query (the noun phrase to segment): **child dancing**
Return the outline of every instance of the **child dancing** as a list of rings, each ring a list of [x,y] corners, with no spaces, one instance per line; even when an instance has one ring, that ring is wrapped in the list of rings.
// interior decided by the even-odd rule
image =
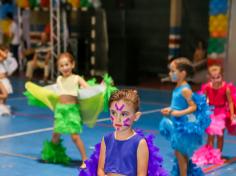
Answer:
[[[210,81],[202,86],[201,92],[207,96],[209,104],[213,107],[213,112],[210,117],[211,117],[211,122],[210,126],[206,130],[208,137],[207,144],[195,152],[193,159],[194,162],[199,165],[212,164],[219,164],[225,162],[221,158],[221,153],[223,149],[224,139],[224,130],[226,126],[232,129],[232,124],[235,120],[234,111],[234,106],[232,94],[234,93],[232,85],[227,83],[223,80],[223,68],[219,65],[212,65],[208,67],[208,72]],[[214,148],[215,138],[217,139],[217,149]]]
[[[70,134],[71,138],[78,149],[79,149],[81,156],[83,162],[82,163],[81,168],[87,168],[84,162],[87,158],[85,149],[84,144],[78,133],[82,133],[82,126],[84,121],[86,124],[86,116],[90,116],[90,123],[92,117],[92,127],[96,122],[92,116],[97,116],[101,111],[103,100],[103,95],[100,90],[100,94],[95,94],[94,100],[91,105],[91,100],[81,100],[81,102],[78,101],[78,96],[81,98],[81,95],[78,94],[78,90],[88,89],[89,85],[87,83],[83,78],[78,75],[73,74],[73,70],[75,66],[75,62],[71,54],[67,53],[63,53],[59,55],[57,62],[58,69],[61,74],[57,79],[56,84],[56,93],[51,91],[44,87],[40,87],[32,83],[27,83],[26,86],[28,93],[26,94],[31,102],[31,104],[35,104],[39,103],[43,104],[47,106],[54,111],[54,118],[55,116],[54,125],[54,131],[52,136],[52,140],[44,142],[42,153],[42,159],[47,162],[69,164],[70,158],[65,154],[65,149],[62,145],[62,141],[60,138],[60,134]],[[89,91],[89,94],[94,94],[94,92]],[[85,114],[82,120],[81,114]],[[40,101],[34,103],[35,99]],[[86,105],[90,102],[90,106]]]
[[[141,114],[139,110],[139,104],[140,100],[136,90],[130,89],[125,89],[114,92],[111,96],[109,102],[110,115],[113,126],[115,131],[103,137],[101,144],[96,144],[96,150],[89,160],[85,161],[88,168],[80,171],[80,176],[120,176],[118,175],[134,176],[138,175],[139,176],[166,176],[167,172],[162,168],[162,158],[159,154],[159,149],[153,145],[153,139],[151,136],[145,137],[143,133],[138,130],[134,130],[132,126],[134,122],[140,118]]]
[[[191,62],[187,58],[182,57],[173,59],[169,66],[170,71],[169,75],[171,79],[176,85],[175,89],[173,90],[171,103],[170,107],[164,108],[161,112],[166,118],[163,119],[160,124],[160,133],[169,140],[170,140],[172,148],[174,149],[176,158],[174,167],[171,172],[171,176],[199,176],[204,175],[200,168],[193,164],[190,158],[195,150],[201,145],[202,141],[202,137],[206,128],[207,128],[210,122],[209,116],[210,114],[210,109],[206,101],[205,96],[201,96],[193,93],[190,86],[187,82],[187,78],[193,75],[193,68]]]

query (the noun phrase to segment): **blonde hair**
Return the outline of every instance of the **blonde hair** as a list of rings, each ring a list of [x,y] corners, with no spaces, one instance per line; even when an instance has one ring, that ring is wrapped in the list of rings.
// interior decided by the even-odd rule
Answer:
[[[137,92],[137,90],[133,89],[121,89],[123,90],[118,90],[114,92],[111,96],[109,100],[109,107],[111,106],[112,102],[118,101],[122,100],[128,103],[131,103],[132,104],[135,111],[135,112],[139,111],[140,102],[140,98]]]
[[[223,69],[221,65],[219,64],[215,64],[208,66],[208,72],[209,76],[212,72],[217,72],[218,71],[222,76],[223,74]]]

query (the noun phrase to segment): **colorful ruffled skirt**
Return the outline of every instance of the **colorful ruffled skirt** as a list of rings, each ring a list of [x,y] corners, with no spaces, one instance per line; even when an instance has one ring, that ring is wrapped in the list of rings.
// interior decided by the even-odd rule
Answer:
[[[193,163],[197,164],[198,166],[202,166],[210,164],[221,164],[225,162],[223,161],[225,160],[221,159],[221,151],[218,149],[213,148],[213,147],[208,145],[204,145],[204,146],[200,148],[196,151],[195,152],[192,158]]]
[[[214,107],[213,112],[210,117],[211,118],[211,122],[209,126],[206,130],[206,133],[209,135],[214,135],[221,136],[225,133],[224,132],[225,127],[226,129],[227,123],[231,123],[231,121],[229,117],[229,112],[225,105],[220,107]],[[192,159],[194,163],[200,166],[211,164],[220,164],[224,163],[224,160],[220,157],[222,156],[222,152],[218,149],[208,145],[205,145],[195,151],[193,156]],[[228,125],[228,128],[227,128],[230,134],[230,129],[234,130],[233,126],[232,125]]]
[[[160,123],[159,130],[160,130],[160,134],[170,141],[171,145],[173,149],[188,157],[189,159],[187,174],[189,176],[200,176],[204,175],[201,169],[195,164],[193,164],[191,158],[195,150],[199,148],[202,144],[203,140],[203,136],[207,127],[209,126],[211,121],[210,117],[211,111],[211,107],[207,103],[206,96],[193,93],[193,97],[192,97],[197,106],[197,110],[194,113],[185,115],[180,117],[174,117],[168,118],[164,117]],[[180,174],[177,160],[175,160],[175,163],[172,169],[171,174],[173,176],[179,176]]]
[[[68,157],[66,153],[66,149],[62,144],[62,140],[58,141],[60,142],[56,144],[51,141],[46,140],[43,144],[43,148],[41,152],[41,158],[46,162],[50,163],[54,163],[69,164],[69,163],[71,160],[69,156]]]
[[[229,114],[229,113],[226,107],[227,106],[222,106],[224,107],[214,107],[213,114],[211,114],[210,119],[211,117],[211,122],[209,127],[206,129],[206,133],[210,135],[217,135],[222,136],[225,128],[226,126],[225,121],[226,123],[226,118],[230,118],[226,116]]]
[[[68,134],[81,133],[82,131],[82,120],[80,115],[79,106],[78,104],[63,104],[57,103],[55,111],[54,130],[57,133]]]
[[[161,134],[162,135],[169,140],[170,140],[172,148],[178,151],[184,155],[190,157],[192,156],[194,151],[201,145],[203,140],[202,138],[206,128],[208,127],[211,121],[210,119],[211,109],[209,105],[208,105],[206,101],[206,97],[204,95],[194,94],[193,95],[193,100],[196,104],[197,105],[197,109],[194,113],[185,115],[180,117],[163,118],[163,120],[161,121],[159,129]]]

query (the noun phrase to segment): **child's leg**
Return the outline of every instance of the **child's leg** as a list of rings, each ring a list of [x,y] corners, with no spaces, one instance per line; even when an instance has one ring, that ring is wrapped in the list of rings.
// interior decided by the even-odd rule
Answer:
[[[71,137],[73,141],[79,150],[81,154],[82,159],[84,162],[87,158],[85,148],[83,142],[78,134],[72,134]]]
[[[52,136],[52,142],[55,144],[59,143],[60,139],[60,135],[61,134],[57,133],[54,132]]]
[[[220,149],[221,153],[223,149],[224,139],[224,135],[220,136],[217,136],[217,148]]]
[[[208,145],[214,147],[214,136],[212,135],[208,135],[207,144]]]
[[[187,172],[188,158],[179,152],[177,151],[175,151],[176,159],[177,157],[179,167],[180,175],[181,176],[187,176]]]

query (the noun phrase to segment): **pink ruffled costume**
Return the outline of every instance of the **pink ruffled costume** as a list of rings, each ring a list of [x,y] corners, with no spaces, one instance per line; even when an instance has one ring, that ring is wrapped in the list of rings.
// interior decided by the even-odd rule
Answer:
[[[212,148],[214,147],[207,145],[205,145],[203,146],[196,151],[195,152],[192,158],[193,163],[198,164],[196,165],[201,166],[209,164],[223,164],[224,162],[225,161],[221,159],[221,151],[218,149]]]
[[[226,94],[226,91],[228,86],[226,82],[223,82],[222,86],[218,89],[216,89],[212,88],[211,83],[209,83],[202,85],[201,93],[203,93],[207,95],[209,103],[209,105],[213,107],[213,112],[210,117],[211,118],[211,122],[209,126],[206,130],[207,135],[217,135],[222,136],[225,128],[226,126],[226,119],[229,119],[229,113],[228,102]],[[210,164],[221,164],[224,162],[221,158],[221,151],[218,149],[213,148],[212,146],[205,145],[200,148],[194,152],[194,154],[192,158],[192,161],[196,164],[200,166]]]
[[[231,120],[230,118],[226,118],[226,129],[227,127],[228,134],[236,136],[236,120],[232,121]],[[234,114],[236,114],[236,87],[231,83],[229,83],[228,86],[230,90],[231,94],[231,97],[234,104]]]
[[[210,83],[205,84],[202,88],[203,92],[207,95],[209,101],[209,105],[213,106],[213,112],[211,116],[211,122],[210,126],[206,129],[206,133],[210,135],[218,135],[222,136],[223,134],[223,130],[225,129],[226,125],[226,118],[229,118],[229,113],[228,102],[226,94],[227,87],[228,87],[226,82],[223,82],[221,87],[218,89],[213,89]]]

